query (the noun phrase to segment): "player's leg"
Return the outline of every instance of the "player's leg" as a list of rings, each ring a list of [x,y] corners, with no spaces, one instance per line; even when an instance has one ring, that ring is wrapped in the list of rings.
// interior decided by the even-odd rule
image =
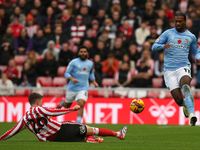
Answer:
[[[62,99],[58,105],[57,103],[57,108],[59,109],[63,107],[68,108],[69,108],[74,100],[77,93],[75,92],[68,91],[66,95],[66,100]]]
[[[84,91],[79,91],[77,95],[76,96],[75,101],[77,101],[80,107],[80,108],[77,113],[77,123],[81,123],[82,121],[83,114],[84,106],[87,100],[88,96],[88,92]]]
[[[86,137],[87,136],[91,135],[106,136],[111,136],[116,137],[122,140],[125,138],[125,135],[127,131],[127,126],[123,127],[120,131],[116,132],[108,129],[102,128],[100,128],[90,127],[86,125],[87,129]]]
[[[190,120],[190,124],[193,126],[195,126],[195,124],[197,120],[196,116],[194,114],[194,98],[191,92],[190,88],[189,84],[190,85],[191,80],[190,76],[184,75],[186,76],[183,76],[180,80],[180,85],[182,88],[182,90],[185,96],[185,101],[187,105],[189,113]]]

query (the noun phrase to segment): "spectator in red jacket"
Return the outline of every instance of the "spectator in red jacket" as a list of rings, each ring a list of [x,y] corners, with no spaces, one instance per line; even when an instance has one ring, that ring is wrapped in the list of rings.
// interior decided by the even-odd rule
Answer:
[[[9,63],[5,71],[3,72],[7,74],[8,78],[8,79],[12,80],[14,84],[17,84],[18,80],[18,71],[16,67],[14,59],[10,59],[9,62]]]
[[[103,72],[102,77],[103,78],[113,78],[114,73],[119,69],[119,61],[116,59],[115,58],[113,53],[109,53],[108,56],[108,58],[107,59],[103,61],[102,66],[102,74]]]
[[[123,24],[119,29],[120,31],[124,32],[125,36],[129,38],[131,38],[133,33],[133,28],[130,26],[129,21],[130,20],[125,20]]]
[[[14,19],[13,17],[13,21],[12,24],[8,25],[13,29],[13,36],[15,37],[19,37],[20,35],[21,30],[24,26],[23,25],[19,23],[19,20],[16,16]]]
[[[174,15],[173,13],[168,7],[166,3],[162,3],[161,8],[162,9],[164,10],[165,14],[165,15],[168,19],[168,23],[169,22],[176,17]]]

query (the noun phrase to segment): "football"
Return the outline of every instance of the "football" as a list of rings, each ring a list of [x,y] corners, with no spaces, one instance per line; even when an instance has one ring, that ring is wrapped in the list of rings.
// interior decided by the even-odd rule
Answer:
[[[135,99],[131,101],[130,106],[131,111],[135,113],[140,113],[144,110],[145,106],[144,102],[140,99]]]

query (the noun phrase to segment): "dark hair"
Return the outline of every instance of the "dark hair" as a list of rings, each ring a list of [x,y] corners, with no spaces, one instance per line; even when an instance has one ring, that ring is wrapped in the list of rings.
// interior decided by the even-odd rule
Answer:
[[[78,48],[78,52],[81,51],[79,50],[84,48],[88,51],[86,52],[89,52],[88,48],[85,46],[81,46]]]
[[[186,21],[186,15],[183,13],[179,12],[175,14],[175,18],[177,16],[183,16],[185,21]]]
[[[43,98],[43,96],[38,93],[33,93],[31,94],[30,94],[28,99],[31,106],[33,104],[38,100],[39,100]]]

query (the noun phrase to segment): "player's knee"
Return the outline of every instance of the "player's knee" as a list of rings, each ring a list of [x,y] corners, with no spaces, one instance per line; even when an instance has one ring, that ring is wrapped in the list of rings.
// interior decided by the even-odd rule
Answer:
[[[82,107],[84,107],[85,102],[79,102],[79,106]]]

